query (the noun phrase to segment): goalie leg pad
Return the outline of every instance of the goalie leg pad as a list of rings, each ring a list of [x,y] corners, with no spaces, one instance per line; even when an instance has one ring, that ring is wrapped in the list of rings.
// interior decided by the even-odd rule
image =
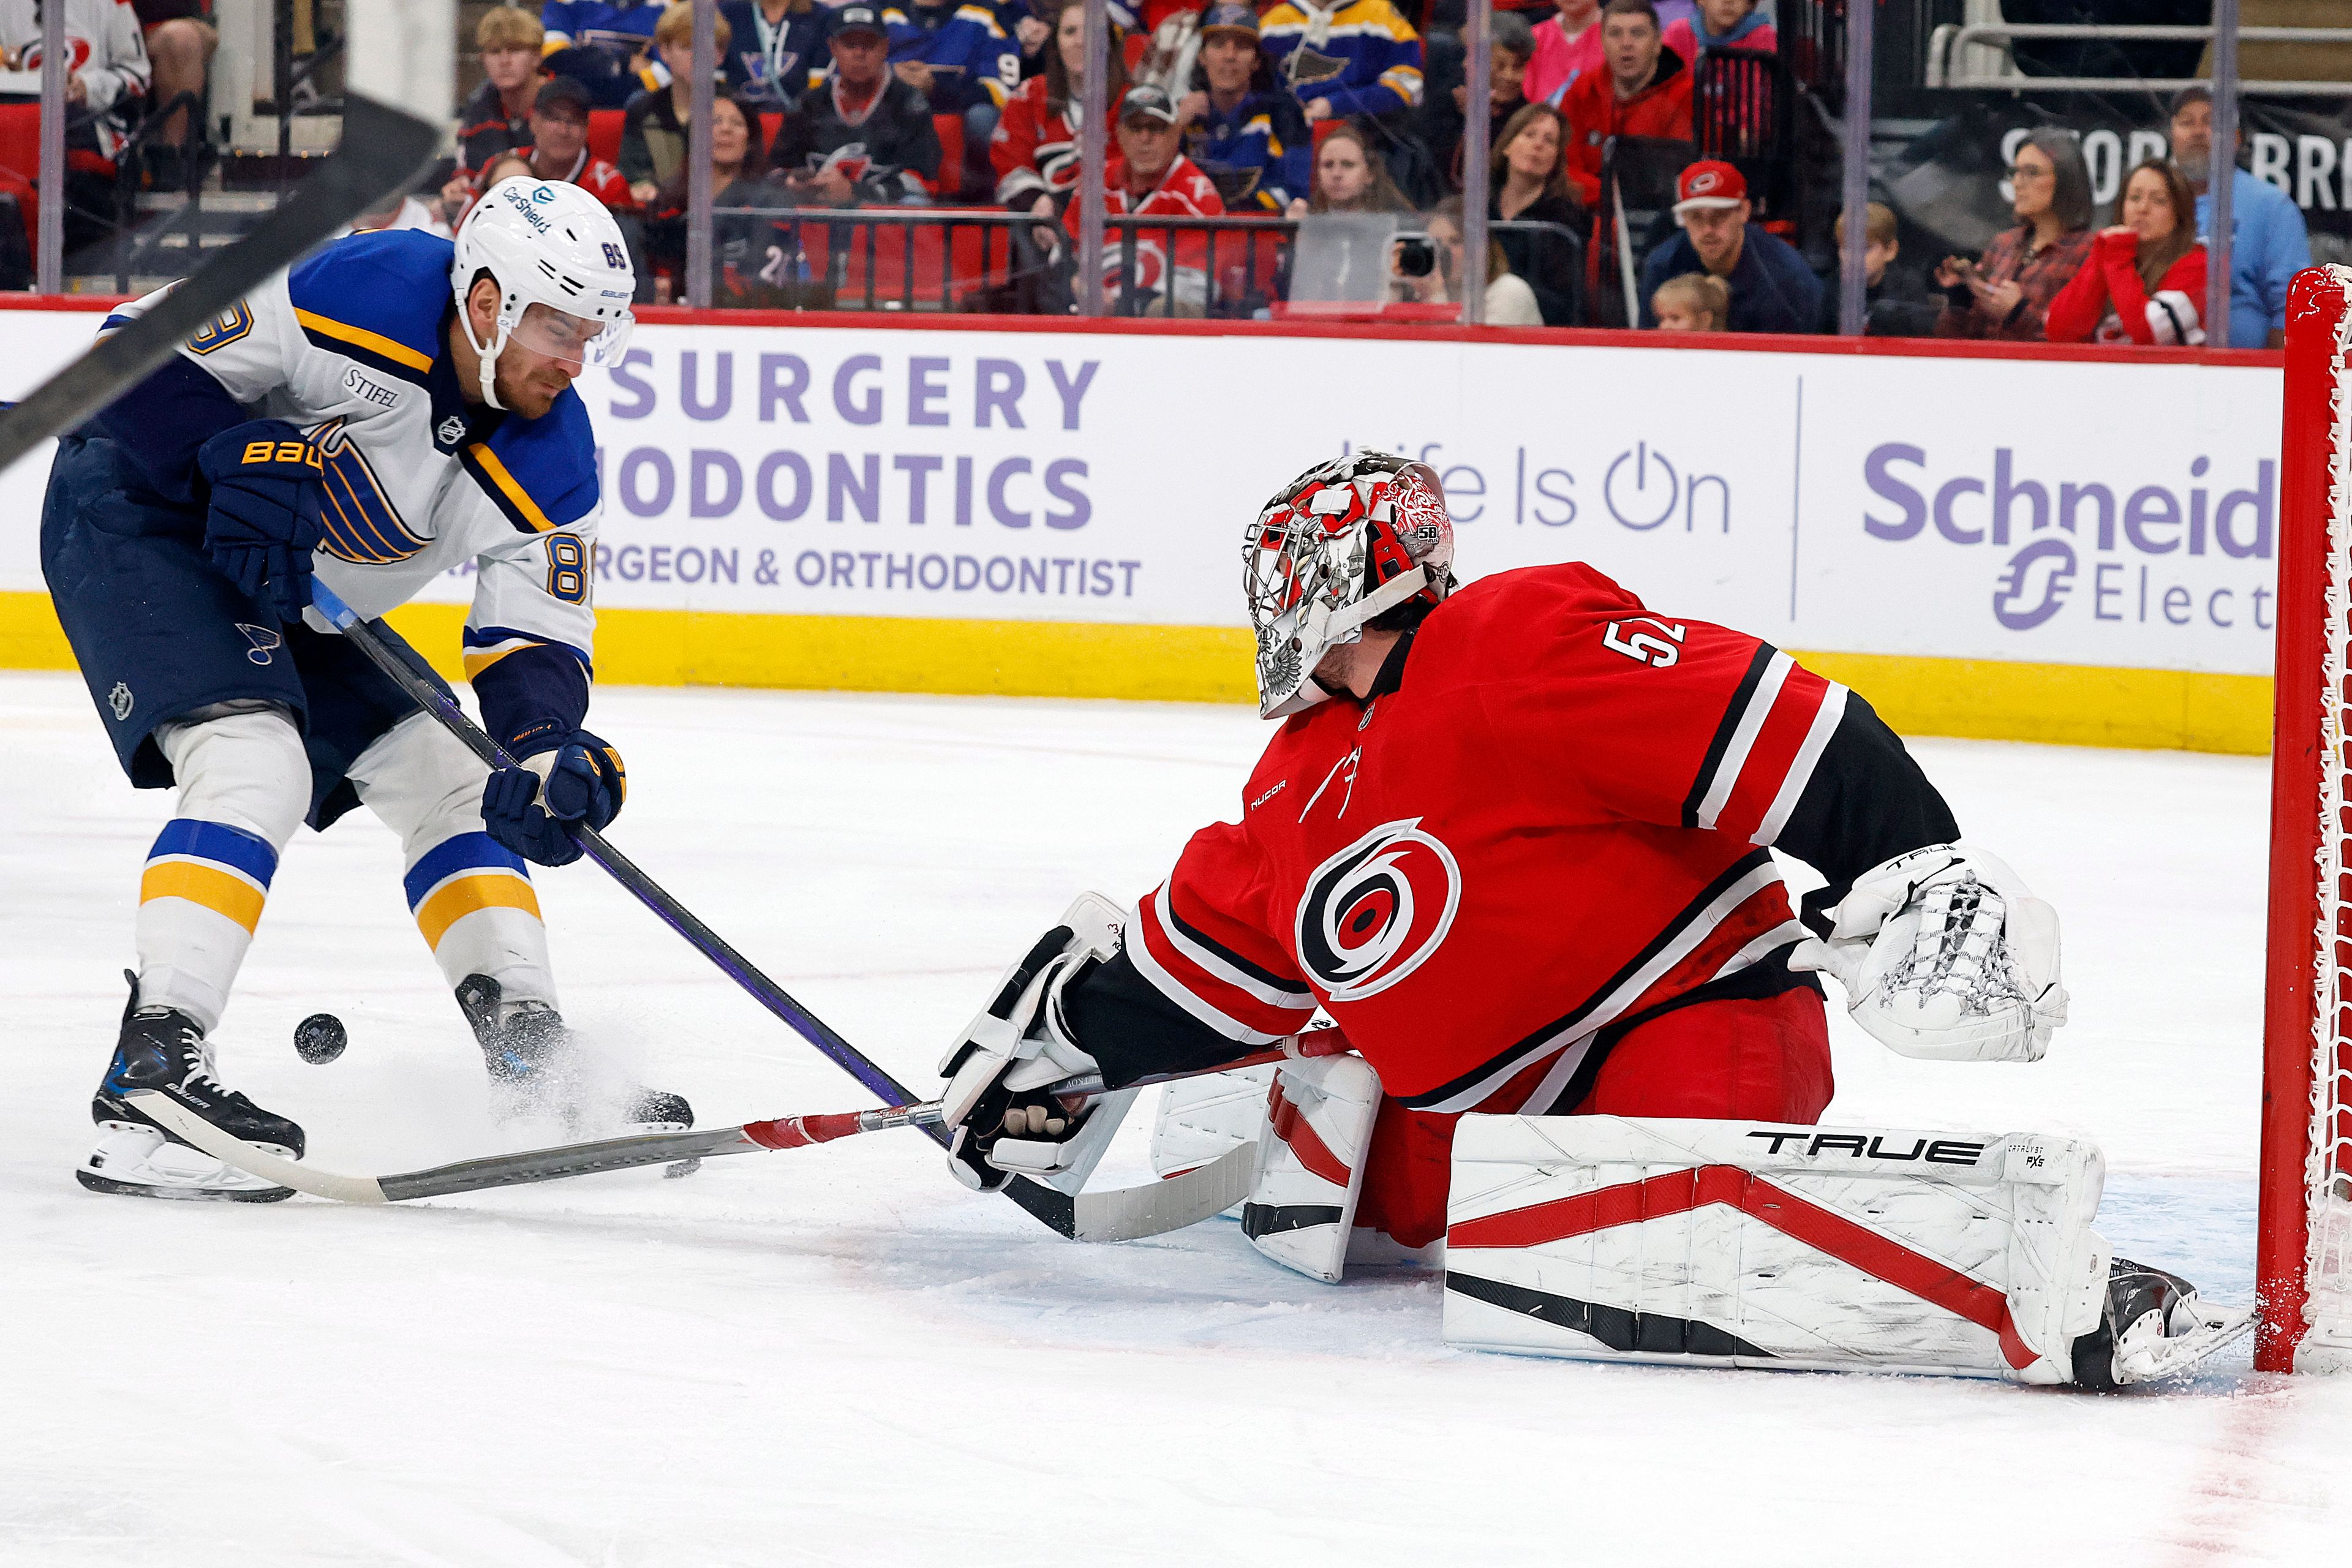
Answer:
[[[2100,1326],[2109,1269],[2108,1247],[2091,1227],[2104,1180],[2097,1149],[2063,1138],[1711,1121],[1471,1116],[1457,1130],[1449,1220],[1444,1337],[1457,1346],[1589,1359],[1769,1368],[1933,1373],[2054,1384],[2073,1381],[2073,1342]]]
[[[1382,1091],[1375,1070],[1359,1057],[1333,1056],[1281,1066],[1267,1092],[1265,1130],[1258,1140],[1255,1181],[1243,1210],[1243,1229],[1257,1250],[1286,1268],[1331,1284],[1340,1281]]]
[[[1225,1071],[1172,1081],[1160,1088],[1150,1148],[1150,1161],[1157,1175],[1166,1179],[1202,1166],[1235,1148],[1257,1141],[1265,1123],[1268,1092],[1276,1069],[1270,1066]]]

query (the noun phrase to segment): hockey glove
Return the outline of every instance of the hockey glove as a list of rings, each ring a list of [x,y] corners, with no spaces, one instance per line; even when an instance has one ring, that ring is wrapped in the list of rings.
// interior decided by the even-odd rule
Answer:
[[[974,1018],[939,1069],[949,1080],[940,1097],[943,1124],[953,1130],[949,1168],[961,1183],[981,1192],[999,1191],[1016,1173],[1050,1179],[1069,1172],[1081,1182],[1115,1131],[1126,1096],[1091,1103],[1050,1093],[1054,1084],[1100,1071],[1098,1064],[1074,1038],[1062,1004],[1068,989],[1118,949],[1117,910],[1105,900],[1088,893],[1005,974],[987,1007]]]
[[[1855,1022],[1898,1054],[1923,1059],[2033,1061],[2042,1058],[2053,1030],[2066,1021],[2067,997],[2060,978],[2059,919],[2051,905],[2032,896],[2014,871],[1989,853],[1956,845],[1937,845],[1905,853],[1860,876],[1834,910],[1832,935],[1801,942],[1791,958],[1791,968],[1825,970],[1840,980]]]
[[[233,426],[210,438],[198,451],[198,468],[211,488],[205,535],[207,552],[219,569],[247,595],[272,605],[282,621],[293,621],[310,603],[312,554],[322,541],[322,455],[294,425],[280,419],[263,419]]]
[[[578,822],[600,831],[617,816],[625,798],[625,772],[616,750],[589,731],[574,731],[553,748],[527,757],[518,765],[495,770],[484,786],[482,809],[485,829],[494,840],[529,860],[545,866],[562,866],[578,858],[583,852],[565,825]]]

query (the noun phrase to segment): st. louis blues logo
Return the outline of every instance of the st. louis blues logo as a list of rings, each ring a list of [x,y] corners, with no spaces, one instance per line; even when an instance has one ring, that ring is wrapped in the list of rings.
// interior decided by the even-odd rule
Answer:
[[[339,417],[326,422],[309,434],[325,457],[321,517],[326,552],[339,559],[362,564],[383,564],[408,559],[425,548],[428,541],[416,536],[406,526],[386,489]]]
[[[1437,950],[1451,929],[1462,891],[1456,858],[1442,842],[1420,829],[1417,816],[1383,825],[1326,861],[1312,873],[1297,909],[1296,950],[1307,973],[1332,1003],[1360,1000],[1386,989],[1408,976]]]
[[[282,646],[282,639],[278,632],[273,628],[245,623],[236,623],[236,629],[243,634],[250,645],[247,657],[252,664],[267,666],[272,662],[272,651]]]

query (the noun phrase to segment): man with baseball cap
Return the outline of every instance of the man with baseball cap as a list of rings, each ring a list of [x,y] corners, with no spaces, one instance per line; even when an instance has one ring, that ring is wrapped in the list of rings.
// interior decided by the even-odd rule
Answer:
[[[1160,87],[1139,86],[1129,89],[1118,110],[1117,153],[1106,172],[1106,216],[1185,217],[1222,216],[1226,210],[1213,183],[1181,151],[1182,134],[1175,104]],[[1127,276],[1128,227],[1107,226],[1101,290],[1114,310],[1160,315],[1201,314],[1206,300],[1210,248],[1207,232],[1157,230],[1139,225],[1133,229],[1135,276]],[[1074,239],[1079,232],[1082,202],[1072,202],[1064,220]]]
[[[2295,203],[2275,185],[2235,166],[2236,147],[2217,157],[2213,144],[2212,93],[2200,84],[2182,89],[2172,100],[2169,126],[2173,156],[2196,196],[2196,223],[2199,238],[2210,240],[2212,205],[2211,179],[2217,169],[2229,169],[2232,181],[2232,237],[2229,346],[2239,348],[2283,347],[2288,285],[2296,272],[2312,265],[2306,224]]]
[[[1820,320],[1822,284],[1795,248],[1749,221],[1752,210],[1743,175],[1728,163],[1705,159],[1688,166],[1680,176],[1673,212],[1681,232],[1654,252],[1643,266],[1642,326],[1654,329],[1658,323],[1649,302],[1658,287],[1669,279],[1702,270],[1722,279],[1730,289],[1729,331],[1811,333]]]
[[[891,43],[882,13],[868,0],[853,0],[832,11],[826,37],[833,68],[803,95],[796,112],[787,114],[772,150],[772,167],[783,175],[788,190],[804,205],[847,206],[868,203],[908,205],[929,205],[926,182],[936,176],[942,155],[926,94],[886,69]]]
[[[533,144],[525,150],[535,175],[545,181],[580,184],[616,215],[633,214],[638,206],[625,179],[612,164],[593,157],[588,147],[589,115],[594,100],[588,87],[574,79],[559,75],[539,88],[529,117]],[[625,223],[625,237],[636,240]]]
[[[1239,211],[1283,212],[1292,198],[1308,195],[1312,171],[1311,133],[1294,97],[1274,87],[1270,66],[1260,49],[1257,14],[1236,0],[1218,0],[1203,12],[1197,29],[1201,44],[1189,90],[1177,103],[1179,121],[1185,129],[1185,154],[1216,184],[1228,207]]]

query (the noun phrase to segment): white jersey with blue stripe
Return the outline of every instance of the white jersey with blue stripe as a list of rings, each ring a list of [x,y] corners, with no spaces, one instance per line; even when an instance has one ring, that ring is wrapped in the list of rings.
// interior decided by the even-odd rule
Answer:
[[[576,699],[543,689],[526,706],[584,710],[593,637],[592,563],[600,504],[591,418],[576,392],[567,389],[546,416],[530,420],[465,401],[447,350],[452,242],[411,231],[355,236],[331,244],[258,289],[181,345],[180,356],[206,373],[235,402],[296,424],[315,440],[325,458],[324,541],[315,557],[316,574],[357,612],[371,618],[409,600],[441,573],[471,565],[475,590],[465,634],[467,675],[476,682],[510,655],[533,653],[505,675],[577,688]],[[107,324],[116,328],[153,303],[159,293],[121,307]]]

